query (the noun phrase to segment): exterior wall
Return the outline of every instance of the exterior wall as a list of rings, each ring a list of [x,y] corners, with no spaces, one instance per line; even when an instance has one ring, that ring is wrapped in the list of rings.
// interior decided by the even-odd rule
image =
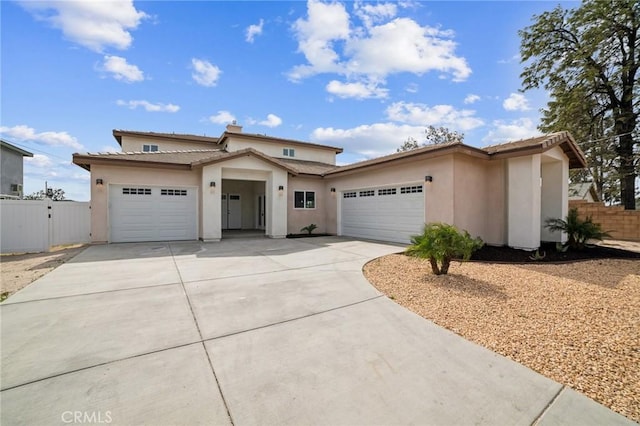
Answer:
[[[273,238],[282,238],[286,236],[287,228],[287,210],[286,197],[277,190],[279,186],[287,187],[287,172],[279,168],[254,157],[245,156],[220,163],[216,163],[203,167],[201,181],[202,217],[201,238],[205,240],[219,240],[222,236],[221,226],[222,222],[221,213],[221,193],[225,180],[232,180],[265,182],[264,187],[267,203],[266,209],[267,214],[265,234]],[[216,182],[216,188],[211,188],[209,184],[212,181]],[[248,223],[253,224],[253,219]]]
[[[301,232],[301,228],[311,224],[317,224],[317,229],[313,232],[322,233],[328,233],[327,220],[327,202],[330,196],[327,187],[326,182],[319,178],[307,178],[294,176],[290,176],[287,190],[288,222],[287,232],[295,234]],[[313,209],[296,209],[294,205],[294,191],[315,191],[316,207]]]
[[[508,243],[510,247],[532,250],[538,248],[540,243],[541,211],[541,191],[540,186],[541,154],[507,159],[507,169],[508,231]]]
[[[0,187],[0,194],[11,195],[22,195],[11,190],[11,185],[16,184],[23,185],[23,155],[2,146],[0,149],[0,162],[1,166]]]
[[[541,224],[540,237],[542,241],[552,241],[561,242],[566,240],[566,235],[558,232],[550,232],[545,226],[546,219],[553,218],[562,218],[566,217],[568,210],[568,192],[569,170],[568,160],[559,147],[557,147],[552,150],[546,152],[542,155],[541,174],[542,179],[541,196]]]
[[[159,151],[193,150],[194,149],[215,149],[219,146],[213,143],[176,140],[166,140],[149,137],[137,136],[122,136],[122,152],[142,152],[144,144],[157,145]]]
[[[502,162],[492,162],[463,155],[456,155],[454,159],[454,224],[460,229],[467,230],[474,237],[480,236],[484,242],[491,245],[503,245],[507,242],[504,237],[505,213],[504,167]]]
[[[292,144],[269,142],[263,142],[252,139],[243,139],[239,136],[228,136],[227,143],[227,151],[232,152],[247,148],[253,148],[272,157],[303,160],[320,162],[328,164],[335,164],[336,159],[336,155],[335,151],[328,149],[309,147]],[[293,148],[295,151],[295,157],[283,157],[283,148]]]
[[[579,200],[573,200],[569,202],[569,208],[577,208],[579,217],[584,218],[591,216],[594,223],[600,224],[603,230],[609,233],[613,239],[633,241],[640,241],[640,210],[625,210],[623,206],[606,206],[601,202],[590,202]]]
[[[137,168],[97,165],[92,165],[90,182],[91,188],[91,241],[95,243],[103,243],[109,241],[109,213],[108,204],[109,184],[124,184],[156,186],[164,182],[168,185],[175,186],[196,186],[200,184],[198,171],[187,171],[150,168]],[[103,179],[104,185],[99,187],[93,183],[98,178]]]
[[[411,184],[424,184],[425,176],[430,174],[433,178],[433,182],[425,185],[424,191],[425,195],[425,222],[437,222],[454,223],[454,199],[453,195],[454,181],[454,165],[453,154],[445,156],[409,162],[392,166],[386,166],[334,177],[329,175],[326,179],[327,183],[325,193],[329,193],[331,186],[336,188],[336,199],[329,195],[328,205],[335,204],[333,211],[338,212],[334,222],[333,216],[327,215],[327,233],[339,233],[340,221],[339,217],[341,192],[357,189],[390,185]]]

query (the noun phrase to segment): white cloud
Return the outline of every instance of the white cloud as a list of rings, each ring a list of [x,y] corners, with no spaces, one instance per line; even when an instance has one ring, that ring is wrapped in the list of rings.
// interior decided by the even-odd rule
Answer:
[[[463,102],[466,104],[472,104],[480,100],[482,98],[478,95],[474,94],[470,94],[465,97]]]
[[[327,4],[314,0],[309,0],[307,5],[308,11],[308,16],[307,20],[300,18],[292,25],[298,41],[298,51],[302,53],[310,64],[295,66],[289,74],[290,78],[295,81],[314,74],[325,72],[338,72],[341,67],[337,62],[339,58],[333,47],[333,41],[346,40],[349,36],[349,16],[343,4],[335,3]]]
[[[419,89],[419,86],[415,83],[411,83],[404,89],[409,93],[417,93]]]
[[[475,110],[458,110],[450,105],[437,105],[430,107],[424,104],[404,102],[396,102],[388,106],[386,110],[387,117],[393,121],[415,125],[424,126],[432,125],[449,127],[453,130],[458,130],[467,131],[482,126],[484,123],[481,119],[475,116]]]
[[[247,124],[258,124],[261,126],[273,127],[277,127],[282,124],[282,119],[276,115],[274,114],[267,114],[267,116],[266,120],[263,120],[259,121],[252,118],[247,119]]]
[[[395,17],[397,13],[397,5],[394,3],[378,3],[380,4],[362,3],[356,2],[354,7],[355,9],[355,13],[362,21],[366,27],[370,27],[374,24],[382,21],[386,19]]]
[[[37,19],[49,22],[52,26],[61,30],[66,38],[73,42],[97,52],[102,52],[107,46],[122,50],[129,48],[133,40],[130,31],[136,29],[142,20],[149,17],[145,12],[136,10],[132,0],[104,1],[61,1],[51,2],[26,0],[19,3]]]
[[[191,64],[194,71],[192,74],[192,78],[200,85],[208,87],[212,87],[216,85],[222,71],[221,72],[220,68],[203,59],[192,58]]]
[[[20,141],[31,141],[51,146],[64,146],[80,150],[84,147],[78,142],[76,138],[70,135],[66,132],[56,132],[48,131],[36,133],[35,129],[25,125],[19,125],[11,127],[0,126],[0,132],[7,137]]]
[[[377,98],[386,98],[388,95],[388,89],[379,87],[374,83],[365,83],[359,82],[347,83],[343,83],[336,80],[333,80],[326,85],[326,91],[341,98],[354,98],[358,99]]]
[[[145,79],[144,74],[136,65],[128,64],[126,59],[122,57],[106,55],[102,66],[102,70],[112,74],[112,77],[118,80],[130,83],[143,81]]]
[[[367,124],[348,129],[324,128],[316,128],[312,133],[310,139],[315,142],[344,147],[346,151],[359,154],[367,158],[371,158],[392,153],[406,141],[410,137],[420,141],[424,140],[424,126],[414,126],[405,124],[387,123],[376,123],[372,124]]]
[[[455,54],[456,44],[452,39],[453,32],[429,26],[422,26],[412,19],[399,17],[395,19],[396,9],[395,4],[355,4],[355,14],[363,21],[364,26],[351,26],[350,17],[343,4],[337,3],[324,4],[314,0],[309,0],[307,19],[300,18],[294,23],[293,28],[298,44],[298,51],[304,54],[308,64],[294,66],[289,73],[289,78],[295,82],[309,76],[322,73],[332,73],[343,75],[352,80],[382,81],[390,74],[409,72],[420,75],[427,72],[436,71],[449,76],[455,81],[464,81],[472,72],[464,58]]]
[[[507,59],[501,59],[496,62],[499,64],[509,64],[515,62],[519,62],[521,58],[519,54],[516,54],[511,57]]]
[[[283,122],[281,118],[274,114],[267,114],[267,119],[259,122],[258,124],[272,128],[274,128],[280,126]]]
[[[216,112],[218,113],[209,117],[209,121],[213,123],[220,124],[227,124],[231,123],[235,120],[236,120],[235,116],[228,111],[224,110],[223,110]]]
[[[264,24],[264,20],[260,19],[259,23],[250,25],[246,30],[246,36],[245,40],[250,43],[254,42],[255,37],[262,34]]]
[[[120,152],[120,149],[111,145],[103,145],[99,152]]]
[[[525,96],[521,94],[515,93],[511,93],[508,98],[503,101],[503,106],[505,110],[510,111],[526,111],[530,109],[529,103]]]
[[[155,103],[151,103],[145,100],[131,100],[129,101],[119,100],[115,103],[120,106],[124,106],[133,109],[140,107],[144,108],[147,112],[167,112],[174,113],[180,110],[180,106],[172,104]]]
[[[540,133],[531,119],[527,118],[520,118],[509,122],[502,120],[497,120],[493,121],[491,130],[488,133],[482,140],[484,142],[488,144],[494,144],[501,143],[534,137],[540,135]]]
[[[25,157],[26,164],[29,164],[37,168],[45,168],[53,166],[53,162],[48,156],[40,154],[34,154],[34,157]]]

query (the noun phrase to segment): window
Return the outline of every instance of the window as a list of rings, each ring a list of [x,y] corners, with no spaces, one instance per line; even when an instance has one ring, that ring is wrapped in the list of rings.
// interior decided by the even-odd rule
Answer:
[[[151,188],[123,188],[122,190],[122,194],[129,195],[151,195]]]
[[[422,185],[419,185],[415,186],[401,187],[401,194],[416,193],[421,193],[423,192],[423,188]]]
[[[388,188],[386,189],[379,189],[378,191],[378,195],[395,195],[396,193],[396,188]]]
[[[315,209],[315,191],[294,191],[294,208],[299,209]]]
[[[360,197],[364,197],[375,196],[375,191],[373,190],[368,190],[364,191],[360,191],[359,194]]]
[[[143,147],[143,152],[157,152],[158,150],[158,145],[150,145],[144,144]]]
[[[187,190],[173,189],[161,189],[161,196],[187,196]]]
[[[343,193],[343,198],[356,198],[357,194],[355,191],[353,192],[347,192]]]
[[[283,151],[283,156],[288,157],[293,157],[295,156],[295,152],[293,148],[284,148]]]

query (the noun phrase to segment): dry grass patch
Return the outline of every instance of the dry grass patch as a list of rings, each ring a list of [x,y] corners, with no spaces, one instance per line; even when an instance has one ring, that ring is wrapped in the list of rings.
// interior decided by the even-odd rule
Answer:
[[[586,395],[637,422],[640,418],[640,260],[594,260],[564,264],[536,264],[518,265],[453,262],[448,276],[433,276],[427,261],[401,255],[391,255],[374,260],[365,266],[365,275],[374,286],[401,305],[428,319],[492,350],[527,366]]]

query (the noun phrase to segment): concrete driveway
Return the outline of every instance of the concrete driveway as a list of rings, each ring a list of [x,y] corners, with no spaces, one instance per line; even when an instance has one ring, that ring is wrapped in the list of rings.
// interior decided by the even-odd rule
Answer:
[[[369,259],[402,250],[397,246],[329,237],[297,240],[226,240],[220,243],[154,243],[93,246],[0,305],[2,325],[1,424],[24,425],[84,423],[121,424],[349,425],[362,424],[485,424],[490,425],[573,424],[629,424],[633,423],[587,398],[520,365],[468,341],[400,307],[371,287],[360,272]]]

